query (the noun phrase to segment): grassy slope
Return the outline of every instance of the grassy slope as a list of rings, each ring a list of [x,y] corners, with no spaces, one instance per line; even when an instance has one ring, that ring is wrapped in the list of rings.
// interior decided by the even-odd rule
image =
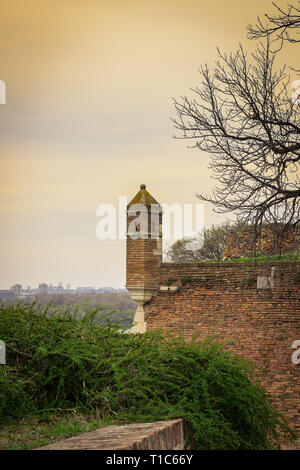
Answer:
[[[108,420],[105,421],[92,415],[88,415],[77,413],[75,409],[74,412],[54,413],[44,413],[42,417],[37,414],[15,421],[10,421],[8,424],[0,426],[0,450],[23,450],[34,449],[54,442],[63,439],[79,434],[93,430],[107,424],[113,424]]]

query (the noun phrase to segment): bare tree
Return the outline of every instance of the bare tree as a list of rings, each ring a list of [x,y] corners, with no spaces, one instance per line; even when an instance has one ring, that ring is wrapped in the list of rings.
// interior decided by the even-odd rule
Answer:
[[[235,227],[228,222],[224,222],[223,224],[217,225],[213,225],[202,232],[193,237],[185,237],[174,242],[166,253],[169,260],[176,263],[195,262],[199,262],[205,260],[223,260],[225,248],[230,231]]]
[[[200,261],[197,255],[197,247],[202,245],[203,241],[202,237],[194,236],[196,237],[185,237],[174,242],[166,252],[166,257],[169,262],[178,263],[196,262]]]
[[[292,43],[296,43],[300,42],[299,30],[300,26],[300,2],[298,1],[289,4],[284,8],[280,8],[277,4],[273,2],[276,11],[276,15],[265,14],[265,22],[259,17],[256,26],[248,25],[248,37],[251,39],[257,39],[267,37],[271,37],[275,40],[280,40],[280,49],[285,41]]]
[[[237,225],[233,225],[228,222],[225,222],[219,225],[212,225],[208,228],[204,229],[203,238],[203,245],[198,251],[199,259],[206,260],[222,260],[224,256],[225,247],[229,234]]]
[[[300,217],[300,183],[299,176],[300,154],[300,135],[299,108],[291,99],[290,82],[284,67],[276,71],[274,65],[276,53],[270,50],[270,40],[267,44],[258,46],[257,51],[248,58],[242,46],[234,53],[223,54],[218,50],[218,59],[212,71],[205,65],[200,70],[202,82],[200,87],[192,88],[193,98],[183,97],[179,100],[174,100],[177,116],[172,121],[181,134],[175,138],[194,140],[193,146],[211,155],[210,167],[214,177],[219,183],[211,196],[198,194],[199,199],[212,203],[215,207],[215,211],[221,213],[235,212],[240,221],[252,224],[256,229],[264,223],[282,223],[283,230],[292,224],[298,224]]]

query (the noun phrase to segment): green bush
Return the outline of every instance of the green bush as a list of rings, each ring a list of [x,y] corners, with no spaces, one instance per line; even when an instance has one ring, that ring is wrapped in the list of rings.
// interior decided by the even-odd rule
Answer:
[[[183,338],[170,336],[166,338],[159,332],[131,335],[122,333],[114,325],[98,326],[96,310],[79,321],[69,316],[63,317],[48,313],[36,305],[26,306],[22,305],[6,307],[2,305],[0,309],[0,338],[6,342],[8,365],[0,367],[0,423],[51,408],[77,408],[83,411],[98,409],[102,417],[113,416],[121,423],[145,422],[183,417],[191,424],[191,444],[193,449],[259,449],[272,448],[278,446],[278,431],[291,435],[284,419],[271,405],[268,397],[257,381],[256,371],[250,363],[224,350],[223,346],[212,341],[199,342],[195,339],[188,344]]]

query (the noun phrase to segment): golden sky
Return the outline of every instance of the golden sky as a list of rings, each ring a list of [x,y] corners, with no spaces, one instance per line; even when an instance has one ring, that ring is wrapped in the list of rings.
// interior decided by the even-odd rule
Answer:
[[[207,168],[209,157],[187,147],[187,142],[173,139],[174,130],[170,118],[174,113],[172,98],[191,93],[188,88],[199,83],[198,68],[206,62],[212,64],[216,56],[216,45],[224,51],[235,50],[241,41],[247,49],[254,50],[255,42],[246,40],[246,25],[271,8],[271,0],[244,2],[233,0],[208,2],[200,0],[11,0],[1,5],[0,28],[0,79],[5,81],[7,89],[7,104],[0,106],[0,155],[1,161],[0,184],[0,288],[5,288],[17,282],[34,287],[40,282],[100,286],[123,286],[125,281],[125,241],[101,241],[96,236],[96,207],[102,203],[117,203],[119,195],[133,197],[142,182],[160,203],[200,203],[195,197],[196,192],[210,192],[214,183]],[[296,65],[296,49],[288,48],[281,55],[281,61]],[[225,220],[205,206],[205,225]]]

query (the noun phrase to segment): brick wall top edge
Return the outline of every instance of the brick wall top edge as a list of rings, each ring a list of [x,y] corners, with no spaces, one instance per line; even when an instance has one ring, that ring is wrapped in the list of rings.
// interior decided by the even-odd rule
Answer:
[[[224,267],[228,268],[235,267],[244,267],[251,266],[249,267],[261,266],[284,265],[288,267],[293,265],[300,267],[300,261],[256,261],[256,262],[253,261],[249,262],[214,262],[212,263],[208,262],[186,263],[168,263],[164,262],[160,265],[162,269],[176,268],[189,267],[211,267],[215,268]]]

